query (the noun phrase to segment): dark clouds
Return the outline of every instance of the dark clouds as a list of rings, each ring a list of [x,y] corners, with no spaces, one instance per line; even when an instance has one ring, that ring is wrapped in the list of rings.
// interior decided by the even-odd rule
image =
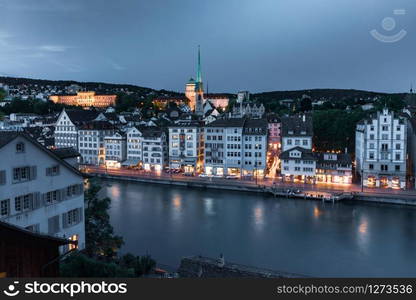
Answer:
[[[0,73],[49,79],[67,79],[129,83],[158,88],[181,90],[189,77],[194,76],[197,44],[201,45],[202,55],[203,79],[209,82],[210,91],[225,92],[235,92],[241,89],[256,91],[313,88],[352,88],[383,91],[403,91],[408,89],[412,81],[416,84],[415,52],[416,40],[416,2],[411,0],[384,1],[380,0],[202,0],[156,0],[148,1],[126,0],[111,1],[97,0],[0,0]],[[403,27],[408,35],[397,43],[383,43],[373,38],[369,33],[373,28],[386,35],[397,34]],[[390,32],[383,29],[380,22],[386,17],[394,17],[397,27]],[[393,15],[393,9],[406,8],[406,15]]]

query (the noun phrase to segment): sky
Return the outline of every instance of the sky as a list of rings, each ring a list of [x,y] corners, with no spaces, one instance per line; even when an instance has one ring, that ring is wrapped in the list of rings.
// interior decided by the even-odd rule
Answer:
[[[416,1],[412,0],[187,0],[70,0],[0,0],[0,75],[59,80],[96,81],[115,83],[125,83],[160,89],[183,91],[185,83],[196,74],[197,46],[201,46],[202,77],[210,92],[227,92],[234,93],[240,90],[248,90],[252,92],[322,88],[362,89],[383,92],[404,92],[409,90],[411,83],[416,87]]]

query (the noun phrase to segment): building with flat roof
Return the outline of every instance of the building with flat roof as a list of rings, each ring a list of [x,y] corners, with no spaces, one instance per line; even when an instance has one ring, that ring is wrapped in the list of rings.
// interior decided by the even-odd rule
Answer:
[[[94,91],[81,91],[74,95],[52,95],[48,98],[55,103],[76,106],[80,106],[85,108],[94,107],[101,108],[105,108],[110,106],[114,106],[116,101],[117,95],[96,95]]]

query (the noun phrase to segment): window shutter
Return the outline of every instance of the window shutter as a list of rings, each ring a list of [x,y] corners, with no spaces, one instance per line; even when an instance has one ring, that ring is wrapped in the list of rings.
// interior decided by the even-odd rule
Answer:
[[[84,210],[82,206],[81,208],[78,208],[79,213],[78,214],[79,218],[78,216],[79,220],[78,221],[79,223],[83,221],[83,214]]]
[[[80,184],[79,185],[79,195],[83,194],[84,190],[84,184],[82,183]]]
[[[33,210],[34,204],[35,193],[31,193],[29,196],[29,210]]]
[[[66,199],[66,192],[67,188],[64,188],[60,190],[61,197],[61,201],[67,200]]]
[[[63,228],[67,228],[68,227],[67,220],[67,213],[63,213],[62,216],[62,226]]]
[[[32,180],[36,179],[37,172],[37,168],[36,166],[32,166],[31,168],[30,166],[30,180]]]
[[[2,185],[6,184],[6,172],[5,170],[1,170],[0,173],[0,185]]]
[[[40,207],[41,205],[41,196],[40,192],[35,192],[33,195],[33,209],[36,209]]]

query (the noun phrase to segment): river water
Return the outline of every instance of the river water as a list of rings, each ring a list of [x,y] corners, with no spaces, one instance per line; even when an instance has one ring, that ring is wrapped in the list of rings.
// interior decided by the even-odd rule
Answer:
[[[181,257],[199,255],[217,257],[223,252],[226,261],[319,277],[385,277],[416,276],[416,209],[410,207],[356,203],[324,203],[307,200],[299,200],[268,197],[254,194],[213,190],[188,189],[179,187],[114,181],[104,181],[102,195],[107,195],[113,200],[110,212],[111,221],[117,234],[123,235],[125,242],[121,252],[130,252],[138,255],[151,254],[159,263],[178,267]]]

